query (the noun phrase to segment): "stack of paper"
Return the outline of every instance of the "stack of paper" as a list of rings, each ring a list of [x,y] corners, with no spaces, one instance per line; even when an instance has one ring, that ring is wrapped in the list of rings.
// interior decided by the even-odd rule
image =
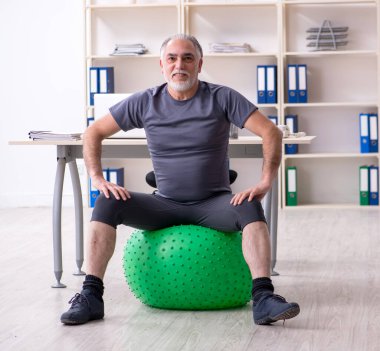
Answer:
[[[210,43],[209,46],[210,52],[217,53],[247,53],[251,51],[251,48],[249,44],[245,43]]]
[[[81,140],[81,137],[82,133],[63,133],[48,131],[30,131],[29,134],[29,138],[33,140]]]
[[[142,44],[140,43],[136,43],[138,44],[117,44],[116,43],[114,51],[109,55],[117,56],[126,55],[133,55],[131,56],[138,55],[142,55],[146,53],[147,51],[146,47]]]

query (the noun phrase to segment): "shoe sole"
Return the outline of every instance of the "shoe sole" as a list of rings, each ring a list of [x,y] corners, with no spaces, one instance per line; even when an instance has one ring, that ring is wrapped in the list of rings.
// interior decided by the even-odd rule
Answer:
[[[300,307],[298,306],[293,306],[287,310],[275,316],[271,317],[267,317],[260,320],[255,320],[255,324],[260,325],[267,325],[275,322],[280,320],[284,320],[293,318],[299,314],[300,312]]]
[[[85,321],[81,321],[68,319],[63,318],[63,320],[61,317],[61,322],[66,325],[79,325],[84,324],[91,321],[95,320],[99,320],[104,318],[104,316],[97,316]]]
[[[77,325],[84,324],[89,321],[78,321],[65,319],[61,319],[61,322],[66,325]]]

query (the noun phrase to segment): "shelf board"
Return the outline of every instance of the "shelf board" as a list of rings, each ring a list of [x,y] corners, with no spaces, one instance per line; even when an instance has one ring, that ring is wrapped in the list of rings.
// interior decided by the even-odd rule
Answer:
[[[90,59],[97,60],[110,60],[121,59],[146,58],[150,59],[148,58],[160,59],[160,55],[158,54],[145,54],[141,55],[91,55],[86,57],[87,60],[92,60]]]
[[[174,2],[170,3],[171,2],[164,3],[166,2],[159,2],[155,3],[150,3],[142,4],[144,3],[126,4],[99,4],[87,5],[86,8],[91,10],[92,9],[113,9],[132,8],[153,8],[174,7],[178,7],[179,3],[178,2]]]
[[[372,56],[376,57],[377,55],[377,51],[375,50],[328,50],[324,51],[311,51],[289,52],[285,52],[284,56],[289,57],[310,57],[331,56],[340,56],[338,55],[347,56]]]
[[[259,109],[262,108],[272,108],[279,109],[279,105],[277,104],[260,104],[254,103]]]
[[[295,206],[284,206],[283,208],[287,210],[296,210],[323,209],[343,209],[341,210],[351,209],[374,210],[379,210],[380,206],[362,206],[358,204],[341,204],[337,203],[339,204],[302,204]]]
[[[210,53],[205,53],[204,56],[205,58],[210,57],[226,57],[230,58],[243,57],[272,57],[277,58],[278,54],[274,52],[260,52],[240,53],[214,53],[208,52]]]
[[[283,155],[283,159],[285,160],[290,159],[298,159],[313,158],[317,159],[324,158],[368,158],[379,157],[379,153],[311,153],[309,154],[295,154],[291,155],[287,154]]]
[[[203,58],[235,58],[239,57],[241,58],[264,57],[270,57],[277,58],[277,54],[273,52],[264,52],[260,53],[256,52],[249,53],[205,53]],[[109,55],[90,55],[85,58],[89,59],[113,59],[146,58],[160,58],[160,54],[144,54],[142,55],[115,55],[117,56]]]
[[[286,0],[281,2],[286,5],[325,5],[329,4],[334,5],[359,5],[361,4],[376,5],[376,0]]]
[[[265,6],[276,6],[279,2],[275,0],[261,1],[249,2],[241,1],[227,2],[223,2],[223,0],[222,0],[218,3],[212,2],[201,2],[203,3],[195,2],[184,2],[183,5],[185,7],[228,7],[228,6],[235,7],[240,6],[240,7],[244,6],[245,7],[250,6],[254,7]]]
[[[378,106],[377,102],[375,101],[372,101],[368,102],[330,102],[308,103],[287,103],[283,104],[284,108],[295,107],[373,107],[377,108]]]

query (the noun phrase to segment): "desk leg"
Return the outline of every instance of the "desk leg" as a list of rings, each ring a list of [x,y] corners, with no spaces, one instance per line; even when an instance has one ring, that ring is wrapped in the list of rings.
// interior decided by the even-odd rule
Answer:
[[[77,165],[75,159],[68,163],[72,182],[74,198],[75,213],[76,233],[76,262],[78,270],[73,275],[86,275],[81,269],[83,264],[83,228],[83,208],[81,188]]]
[[[56,284],[52,285],[53,288],[64,288],[67,286],[60,282],[62,275],[63,270],[62,267],[62,249],[61,226],[62,198],[63,186],[65,170],[66,162],[66,158],[57,158],[57,166],[55,182],[54,190],[53,205],[53,244],[54,266],[54,273],[57,281]]]
[[[271,215],[272,213],[271,220],[271,274],[272,276],[276,276],[280,274],[273,270],[276,264],[277,256],[277,239],[278,217],[278,178],[276,177],[273,183],[272,188]]]
[[[271,213],[272,195],[272,187],[267,193],[264,199],[264,213],[267,223],[268,229],[271,237],[271,217],[272,213]]]
[[[272,188],[268,192],[265,197],[264,202],[264,213],[267,221],[268,229],[270,234],[271,254],[271,276],[278,275],[278,273],[273,270],[276,262],[277,244],[277,219],[278,211],[277,213],[278,199],[278,181],[277,176],[273,183]]]

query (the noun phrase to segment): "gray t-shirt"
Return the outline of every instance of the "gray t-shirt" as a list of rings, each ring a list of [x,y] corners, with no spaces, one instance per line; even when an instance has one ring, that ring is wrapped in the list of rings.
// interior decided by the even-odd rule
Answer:
[[[126,131],[135,128],[144,128],[146,133],[148,146],[152,160],[156,178],[159,195],[181,202],[192,202],[202,200],[222,191],[230,191],[229,178],[228,144],[230,123],[242,128],[246,120],[258,108],[237,92],[232,89],[222,86],[200,81],[198,90],[191,99],[180,101],[173,99],[170,95],[165,84],[134,94],[110,108],[110,112],[122,130]]]

